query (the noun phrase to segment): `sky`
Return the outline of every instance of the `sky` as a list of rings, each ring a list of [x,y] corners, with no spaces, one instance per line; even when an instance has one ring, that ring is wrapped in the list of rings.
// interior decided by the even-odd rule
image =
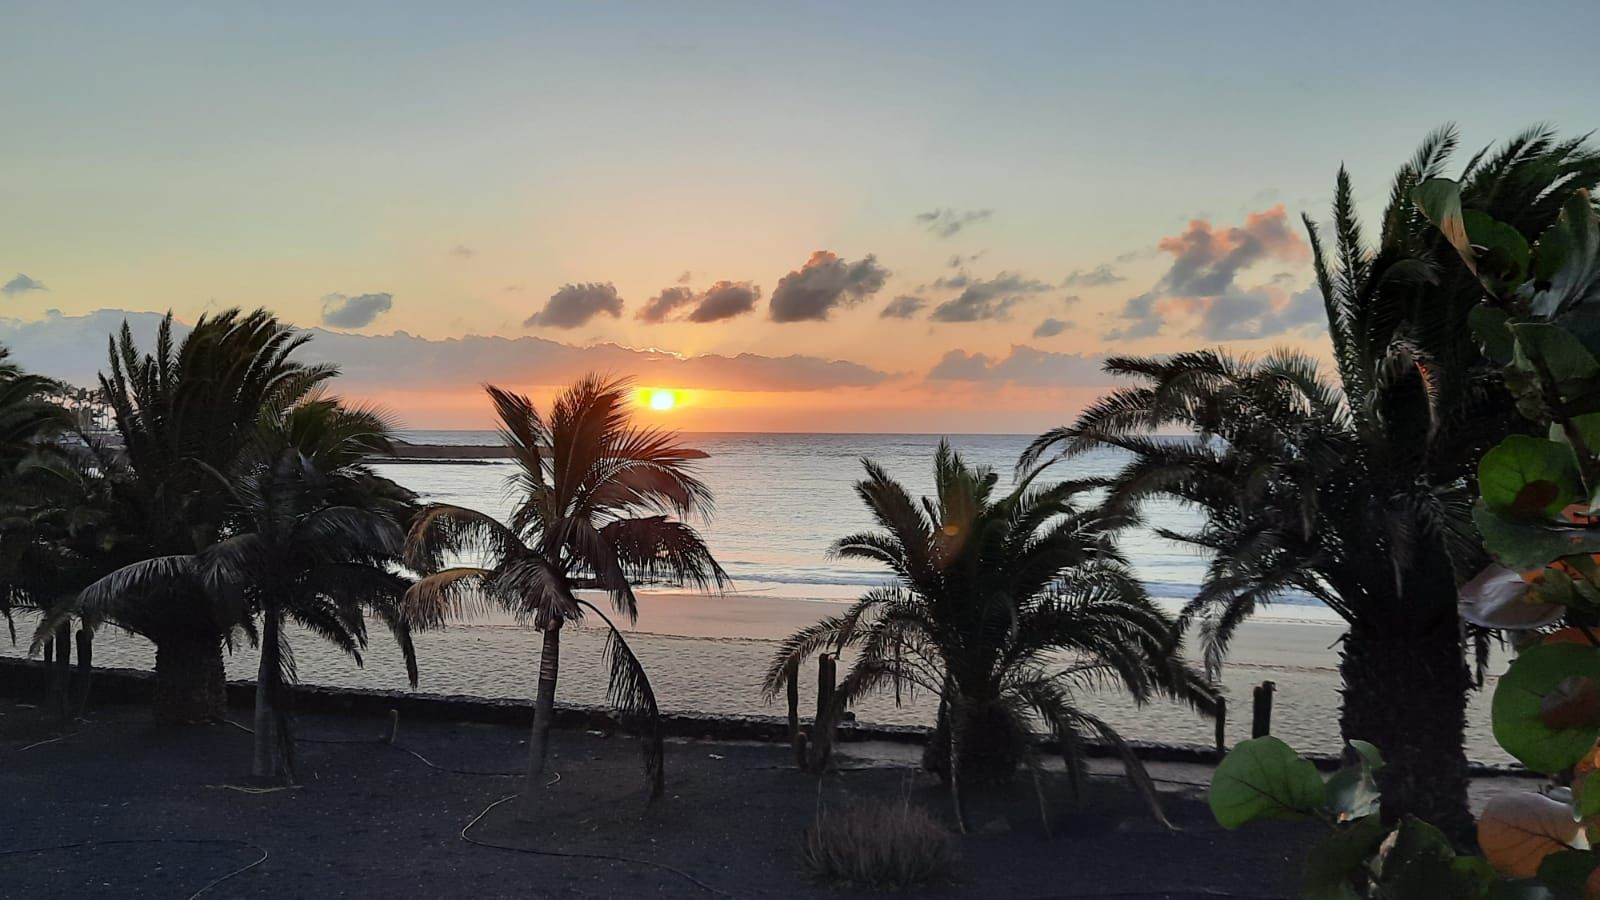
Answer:
[[[593,370],[676,391],[674,410],[638,412],[656,423],[700,431],[1031,433],[1063,423],[1114,382],[1099,371],[1106,354],[1154,354],[1214,345],[1249,354],[1284,346],[1328,354],[1301,215],[1325,219],[1337,167],[1350,167],[1363,213],[1375,217],[1394,171],[1431,128],[1455,122],[1467,154],[1542,121],[1572,135],[1600,126],[1591,67],[1593,9],[1578,3],[1162,3],[934,4],[28,3],[0,0],[0,339],[25,366],[86,385],[104,362],[105,335],[127,318],[141,336],[169,309],[181,323],[229,306],[265,307],[315,334],[307,353],[343,365],[340,392],[384,405],[412,428],[482,428],[492,424],[479,384],[491,381],[545,398],[562,383]]]

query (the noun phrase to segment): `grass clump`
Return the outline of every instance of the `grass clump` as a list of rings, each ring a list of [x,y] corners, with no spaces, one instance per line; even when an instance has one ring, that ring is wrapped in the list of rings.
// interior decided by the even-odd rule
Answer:
[[[960,856],[956,836],[922,806],[914,806],[906,800],[894,801],[857,801],[840,810],[819,809],[814,825],[805,832],[803,846],[804,863],[815,874],[826,880],[874,890],[901,890],[949,876]]]

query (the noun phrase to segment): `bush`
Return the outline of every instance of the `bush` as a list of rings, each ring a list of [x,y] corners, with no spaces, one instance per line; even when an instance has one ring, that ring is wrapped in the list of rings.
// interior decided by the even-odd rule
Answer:
[[[805,832],[803,851],[805,863],[812,871],[823,878],[865,888],[897,890],[912,887],[948,875],[959,858],[959,846],[954,834],[922,807],[911,805],[908,800],[890,801],[858,801],[840,812],[819,809],[815,824]]]

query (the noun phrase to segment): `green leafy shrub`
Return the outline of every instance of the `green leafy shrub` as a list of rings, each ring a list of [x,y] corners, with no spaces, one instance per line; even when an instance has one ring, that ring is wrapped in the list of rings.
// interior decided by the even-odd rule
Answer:
[[[889,801],[857,801],[838,811],[820,808],[814,825],[805,832],[802,855],[808,868],[823,879],[876,890],[902,890],[948,876],[959,859],[959,846],[953,833],[921,806],[912,805],[909,800]]]

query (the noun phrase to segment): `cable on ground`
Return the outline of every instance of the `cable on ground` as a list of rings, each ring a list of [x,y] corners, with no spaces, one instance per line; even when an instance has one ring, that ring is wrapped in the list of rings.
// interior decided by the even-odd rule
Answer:
[[[462,840],[470,844],[499,850],[553,858],[580,859],[614,862],[651,868],[677,876],[702,890],[715,896],[737,900],[737,896],[705,883],[687,872],[665,864],[648,860],[609,854],[543,850],[486,842],[470,836],[469,831],[499,806],[516,798],[517,794],[510,794],[491,803],[464,826],[459,835]]]
[[[261,853],[257,859],[210,881],[189,896],[189,900],[194,900],[219,885],[264,863],[269,858],[269,852],[264,848],[250,841],[239,839],[153,838],[134,839],[89,840],[37,847],[6,850],[0,850],[0,857],[112,846],[177,844],[182,845],[225,845],[249,848]]]

